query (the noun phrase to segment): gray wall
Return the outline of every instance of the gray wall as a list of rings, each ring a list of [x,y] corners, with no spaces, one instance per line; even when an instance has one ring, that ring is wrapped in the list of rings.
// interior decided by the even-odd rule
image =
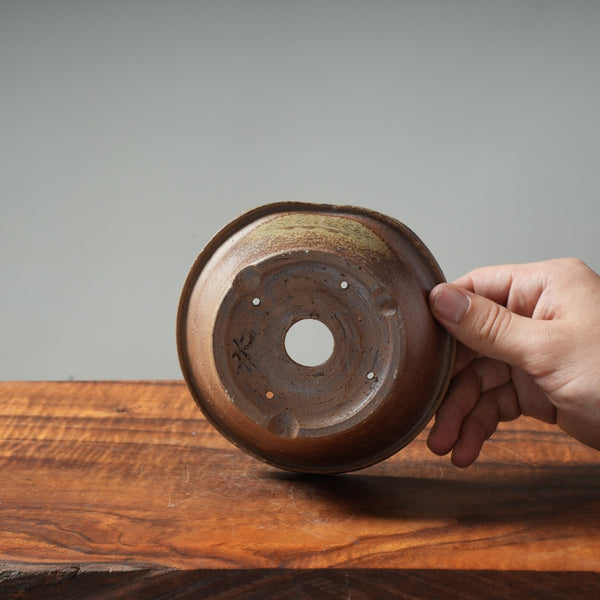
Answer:
[[[377,209],[404,221],[427,242],[450,279],[478,265],[576,255],[600,271],[599,241],[600,97],[600,1],[311,1],[56,1],[0,0],[0,379],[180,378],[174,343],[174,323],[180,287],[196,255],[214,232],[245,209],[267,202],[289,200],[356,204]]]

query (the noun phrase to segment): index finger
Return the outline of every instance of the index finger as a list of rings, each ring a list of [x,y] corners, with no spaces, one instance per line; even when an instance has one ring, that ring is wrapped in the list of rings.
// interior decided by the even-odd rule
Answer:
[[[546,282],[540,263],[526,263],[524,264],[511,264],[483,267],[471,271],[455,280],[454,284],[491,300],[522,316],[531,316],[542,292],[545,288]]]

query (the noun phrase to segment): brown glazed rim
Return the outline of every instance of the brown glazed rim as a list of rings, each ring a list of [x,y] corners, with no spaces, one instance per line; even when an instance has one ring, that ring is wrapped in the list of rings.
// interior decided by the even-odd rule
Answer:
[[[239,448],[261,460],[284,470],[309,473],[340,473],[364,468],[387,458],[409,443],[427,424],[442,401],[450,381],[456,349],[455,340],[435,322],[428,308],[427,294],[435,284],[446,281],[438,263],[417,235],[399,221],[374,211],[352,206],[284,202],[260,206],[241,215],[221,229],[206,245],[191,268],[181,294],[177,318],[177,348],[182,373],[195,402],[218,431]],[[305,264],[292,250],[275,247],[255,250],[250,262],[244,263],[245,231],[285,217],[315,215],[325,224],[329,217],[342,218],[376,230],[382,248],[403,248],[402,253],[395,251],[388,257],[392,268],[382,267],[388,259],[373,262],[369,254],[360,257],[361,264],[353,263],[344,252],[327,242],[305,242],[302,250],[311,262]],[[318,318],[335,331],[336,322],[325,322],[329,314],[345,325],[337,330],[334,354],[345,350],[347,362],[330,360],[325,378],[318,368],[303,370],[284,353],[256,352],[260,367],[234,370],[229,341],[247,319],[256,319],[263,334],[277,318],[284,331],[301,318]],[[281,285],[280,280],[272,276],[273,268],[290,269],[291,287],[295,276],[314,277],[317,269],[344,269],[343,259],[350,277],[360,269],[363,280],[372,265],[368,286],[390,289],[385,301],[392,304],[391,317],[381,318],[372,296],[356,295],[353,302],[342,306],[337,298],[323,295],[321,279],[315,284],[312,305],[317,305],[317,311],[297,314],[279,298],[271,313],[260,316],[244,303],[249,285]],[[349,365],[370,352],[376,357],[389,354],[388,364],[380,361],[381,376],[373,381],[368,397],[359,394],[360,380],[353,379],[351,399],[356,406],[351,417],[341,417],[347,399],[330,399]],[[258,401],[268,371],[284,374],[283,396],[288,404],[279,413],[261,396],[264,406]],[[217,292],[203,291],[202,278],[210,271],[226,275]],[[310,401],[321,393],[327,408],[320,421],[310,413],[321,405]],[[371,325],[361,334],[347,325],[358,315]],[[277,347],[278,335],[270,333],[268,348]],[[321,315],[316,298],[328,305]],[[398,281],[397,271],[407,268],[403,281]],[[290,293],[302,294],[300,283]],[[418,364],[409,364],[409,359],[417,356]],[[199,318],[205,326],[194,325]],[[423,371],[421,381],[415,379]]]

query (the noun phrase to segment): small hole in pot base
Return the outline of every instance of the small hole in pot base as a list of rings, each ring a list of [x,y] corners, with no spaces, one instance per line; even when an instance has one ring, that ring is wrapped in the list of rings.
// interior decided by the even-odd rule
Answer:
[[[253,306],[259,306],[261,303],[261,299],[257,297],[254,297],[252,301]]]
[[[349,284],[346,280],[340,282],[340,287],[343,291],[344,290],[348,289],[349,285]]]
[[[274,397],[274,393],[271,391],[267,391],[265,395],[267,399],[272,399]]]
[[[370,372],[368,373],[367,373],[366,377],[368,380],[372,380],[376,377],[375,376],[374,372]]]

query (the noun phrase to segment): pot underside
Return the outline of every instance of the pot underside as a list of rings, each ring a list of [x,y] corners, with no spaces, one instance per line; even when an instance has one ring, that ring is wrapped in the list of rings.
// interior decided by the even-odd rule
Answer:
[[[388,457],[411,441],[432,417],[446,391],[454,357],[454,339],[432,319],[427,300],[428,292],[445,278],[432,255],[412,231],[393,219],[365,209],[312,204],[282,203],[256,208],[228,225],[210,241],[191,269],[180,299],[177,329],[178,350],[183,374],[195,401],[218,430],[240,448],[277,467],[298,472],[331,473],[360,469]],[[303,364],[289,356],[285,341],[291,327],[304,320],[318,321],[326,326],[334,340],[331,355],[320,364]]]

